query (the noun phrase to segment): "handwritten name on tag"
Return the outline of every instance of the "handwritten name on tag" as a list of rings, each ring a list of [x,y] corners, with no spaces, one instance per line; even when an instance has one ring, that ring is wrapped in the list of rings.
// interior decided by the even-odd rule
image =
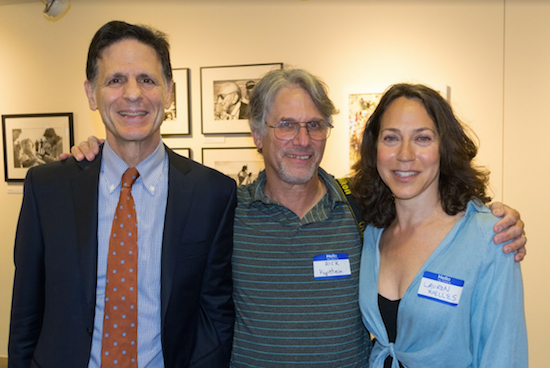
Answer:
[[[418,296],[454,306],[458,305],[461,295],[463,289],[464,281],[447,276],[426,271],[425,271],[422,278],[418,292]]]
[[[351,273],[349,258],[348,254],[344,253],[333,253],[331,254],[318,255],[313,258],[313,267],[314,275],[315,279],[327,279],[345,277],[349,277]]]

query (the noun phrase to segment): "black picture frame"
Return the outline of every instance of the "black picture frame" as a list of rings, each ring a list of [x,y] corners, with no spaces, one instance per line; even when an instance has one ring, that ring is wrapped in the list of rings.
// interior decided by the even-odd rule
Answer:
[[[264,74],[272,70],[283,68],[283,63],[267,63],[263,64],[220,66],[201,67],[201,105],[202,125],[201,130],[203,134],[251,134],[248,122],[247,96]]]
[[[24,114],[2,115],[2,128],[3,138],[5,182],[23,182],[29,168],[35,166],[59,160],[59,154],[63,152],[69,152],[74,143],[73,113],[43,113],[39,114]]]
[[[190,108],[191,104],[190,89],[190,68],[174,68],[172,71],[174,83],[172,94],[172,103],[169,109],[165,110],[165,118],[161,127],[161,136],[172,136],[177,135],[186,136],[191,135],[191,113]]]
[[[171,148],[174,152],[182,156],[192,159],[192,150],[189,148]]]

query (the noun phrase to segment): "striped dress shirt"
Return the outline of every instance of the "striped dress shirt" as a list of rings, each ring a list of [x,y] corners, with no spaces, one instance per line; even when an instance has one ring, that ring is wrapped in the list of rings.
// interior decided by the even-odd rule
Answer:
[[[168,188],[168,156],[161,140],[153,153],[136,166],[140,176],[133,185],[132,192],[136,206],[138,226],[138,366],[145,368],[164,368],[161,341],[160,288],[162,243]],[[112,149],[106,140],[103,149],[99,185],[98,220],[98,269],[94,328],[91,355],[88,368],[99,368],[101,363],[101,347],[104,311],[105,281],[110,232],[116,206],[119,198],[122,176],[128,166]]]

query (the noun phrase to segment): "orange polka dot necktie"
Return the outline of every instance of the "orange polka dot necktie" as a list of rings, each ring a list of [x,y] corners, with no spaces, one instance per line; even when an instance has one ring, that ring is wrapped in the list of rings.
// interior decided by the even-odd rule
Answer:
[[[121,190],[118,204],[114,215],[108,252],[103,329],[101,368],[122,367],[137,367],[137,267],[138,263],[137,234],[137,221],[134,201],[131,192],[132,187],[139,174],[135,168],[129,168],[122,177]]]

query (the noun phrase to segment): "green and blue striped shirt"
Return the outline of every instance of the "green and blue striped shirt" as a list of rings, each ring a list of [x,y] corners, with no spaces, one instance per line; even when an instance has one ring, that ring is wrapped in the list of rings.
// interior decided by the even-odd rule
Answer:
[[[362,246],[357,226],[343,194],[334,178],[319,168],[319,176],[327,187],[327,194],[301,219],[290,210],[266,197],[264,191],[266,177],[263,171],[254,183],[239,187],[234,232],[233,272],[236,319],[231,367],[317,367],[367,367],[371,345],[368,333],[362,323],[358,302],[359,266]],[[350,277],[317,280],[313,277],[313,256],[345,252],[349,257],[351,272]]]

